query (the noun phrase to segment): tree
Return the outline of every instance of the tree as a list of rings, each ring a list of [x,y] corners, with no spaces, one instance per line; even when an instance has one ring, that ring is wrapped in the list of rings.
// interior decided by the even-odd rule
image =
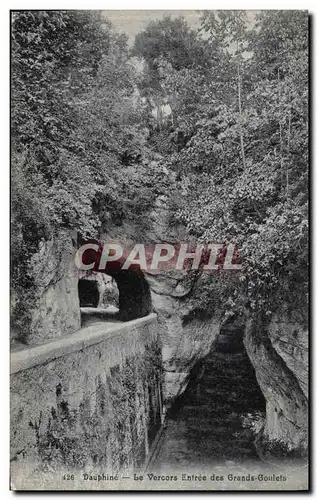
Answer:
[[[128,49],[124,38],[114,33],[110,23],[94,11],[22,11],[14,14],[12,22],[12,236],[14,242],[12,256],[12,280],[17,296],[16,306],[18,313],[14,315],[23,324],[25,318],[21,312],[21,303],[31,307],[33,288],[30,261],[33,254],[38,250],[40,241],[57,234],[63,229],[76,230],[83,236],[97,236],[109,222],[109,214],[120,222],[128,216],[128,203],[137,203],[144,211],[150,207],[143,199],[145,192],[136,194],[136,182],[130,182],[136,173],[130,169],[148,155],[145,140],[147,135],[142,118],[142,104],[136,88],[134,71],[128,60]],[[148,178],[146,174],[142,179],[145,184]]]
[[[165,193],[171,208],[171,225],[183,223],[189,236],[205,242],[230,242],[239,244],[243,267],[242,276],[222,281],[207,279],[204,284],[204,297],[220,293],[225,310],[230,314],[241,311],[247,299],[256,310],[269,314],[283,301],[301,297],[299,307],[303,307],[307,288],[308,174],[308,37],[307,14],[299,11],[273,11],[260,13],[249,23],[242,11],[202,13],[200,30],[191,30],[182,18],[153,22],[137,36],[132,51],[128,50],[125,38],[116,34],[110,23],[97,13],[89,11],[22,11],[14,13],[12,23],[12,238],[15,243],[12,254],[12,278],[19,297],[17,307],[25,302],[26,291],[32,291],[32,277],[28,273],[28,264],[40,241],[63,229],[75,229],[83,235],[93,237],[125,224],[138,229],[138,239],[146,234],[151,211],[158,194]],[[173,120],[156,129],[150,112],[151,98],[159,105],[168,100],[173,110]],[[131,54],[145,60],[144,70],[138,73],[131,62]],[[194,300],[203,301],[199,288],[193,286]],[[162,175],[162,167],[170,173],[170,184]]]
[[[191,116],[193,134],[182,150],[167,160],[169,167],[177,169],[182,173],[180,182],[187,185],[188,194],[175,218],[187,225],[188,233],[206,242],[232,242],[238,244],[243,262],[243,274],[235,287],[229,285],[228,296],[235,294],[236,299],[230,302],[238,311],[248,299],[255,310],[270,314],[283,302],[297,297],[297,307],[306,309],[307,269],[308,208],[307,203],[308,137],[307,94],[308,86],[307,63],[307,15],[301,12],[265,12],[257,16],[253,28],[247,30],[239,13],[220,13],[216,16],[212,13],[203,15],[203,27],[215,45],[216,38],[226,56],[196,88],[199,102]],[[180,72],[167,76],[165,84],[178,81],[178,88],[181,89],[186,76]],[[227,85],[219,87],[218,100],[212,99],[218,88],[216,74],[227,76]],[[178,95],[180,102],[187,99],[186,90]],[[237,90],[235,98],[235,80]]]

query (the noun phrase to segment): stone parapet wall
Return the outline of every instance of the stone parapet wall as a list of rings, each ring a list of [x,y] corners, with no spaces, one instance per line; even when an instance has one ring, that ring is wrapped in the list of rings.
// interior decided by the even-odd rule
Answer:
[[[83,474],[96,474],[129,475],[143,467],[161,424],[163,416],[161,382],[162,376],[161,350],[159,345],[157,319],[154,313],[146,317],[124,323],[112,324],[102,323],[91,326],[52,342],[12,353],[11,362],[11,481],[12,489],[72,489],[72,485],[66,482],[65,473],[80,479]]]

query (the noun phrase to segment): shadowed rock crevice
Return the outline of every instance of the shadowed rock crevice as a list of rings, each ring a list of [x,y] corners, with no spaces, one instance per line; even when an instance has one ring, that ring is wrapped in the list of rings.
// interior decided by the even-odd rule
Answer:
[[[197,363],[190,372],[188,386],[184,393],[175,400],[168,413],[167,427],[157,459],[157,463],[151,465],[163,469],[169,466],[177,468],[181,464],[190,468],[200,463],[203,467],[219,465],[228,461],[239,465],[248,459],[258,463],[259,459],[254,445],[255,433],[253,427],[256,421],[261,427],[264,422],[266,402],[255,375],[255,371],[244,348],[243,340],[244,328],[232,325],[221,328],[220,333],[208,355]]]

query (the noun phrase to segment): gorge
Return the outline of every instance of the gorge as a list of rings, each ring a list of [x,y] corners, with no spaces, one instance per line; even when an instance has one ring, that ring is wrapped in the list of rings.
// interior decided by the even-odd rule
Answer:
[[[129,272],[124,279],[123,286],[117,272],[113,276],[117,282],[118,308],[111,306],[118,314],[96,306],[107,301],[98,299],[93,308],[80,307],[78,287],[79,271],[73,261],[76,249],[70,237],[66,247],[70,250],[57,261],[54,256],[61,245],[67,243],[67,233],[61,241],[50,241],[34,260],[34,271],[38,280],[47,273],[47,262],[51,265],[50,280],[40,292],[37,306],[33,312],[33,328],[25,349],[15,338],[11,357],[12,387],[11,409],[13,430],[12,459],[19,474],[13,472],[17,487],[27,488],[27,475],[33,483],[35,470],[41,483],[50,484],[50,471],[66,465],[71,472],[81,466],[88,472],[95,469],[126,474],[141,470],[146,465],[150,471],[194,469],[199,462],[201,470],[226,464],[237,469],[247,461],[257,464],[304,463],[307,452],[308,370],[306,335],[301,318],[285,311],[264,326],[249,317],[226,319],[216,312],[209,317],[191,306],[188,287],[176,271],[138,277],[144,284],[139,291]],[[88,275],[89,283],[96,283],[96,293],[110,294],[111,289],[101,289],[98,284],[100,272]],[[75,433],[67,445],[63,444],[65,430]],[[132,387],[127,394],[128,370],[133,370]],[[112,421],[119,410],[123,424]],[[85,323],[80,330],[80,309]],[[113,451],[100,454],[101,446]],[[146,389],[140,385],[145,379],[149,381]],[[108,394],[113,394],[112,410]],[[41,396],[37,403],[36,392]]]
[[[79,10],[12,11],[11,332],[11,483],[13,489],[153,489],[203,489],[307,490],[308,486],[309,346],[308,322],[309,284],[308,73],[309,17],[307,11],[184,11],[184,16],[156,11],[143,12],[149,22],[140,24],[131,11],[108,12],[115,25],[107,17],[107,11]],[[76,264],[85,244],[90,245],[95,257],[81,268]],[[103,245],[118,241],[126,251],[119,257]],[[215,260],[202,254],[197,249],[215,244]],[[147,251],[157,249],[149,267],[147,263]],[[123,18],[128,33],[117,31]],[[207,484],[192,478],[205,476]]]

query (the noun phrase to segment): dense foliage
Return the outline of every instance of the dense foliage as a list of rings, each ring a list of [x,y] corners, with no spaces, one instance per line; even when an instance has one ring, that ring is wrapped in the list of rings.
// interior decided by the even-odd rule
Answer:
[[[200,30],[190,29],[183,19],[166,19],[150,23],[137,37],[131,51],[124,36],[116,34],[111,25],[99,11],[21,11],[13,14],[12,25],[12,269],[13,285],[21,295],[32,287],[27,265],[41,240],[62,229],[75,229],[85,236],[106,232],[110,224],[120,225],[142,219],[147,227],[147,216],[158,194],[165,192],[171,207],[171,224],[185,224],[188,235],[204,241],[233,242],[238,244],[243,262],[243,273],[234,279],[207,277],[195,291],[194,299],[209,310],[218,295],[229,314],[240,309],[248,299],[252,307],[269,315],[282,300],[303,307],[307,291],[308,215],[308,14],[300,11],[265,11],[247,19],[245,12],[203,12]],[[150,107],[168,101],[173,114],[163,127],[158,128]],[[162,177],[162,168],[173,174],[170,187]],[[136,57],[143,61],[142,67],[133,63]]]
[[[161,59],[160,72],[163,95],[170,95],[175,125],[170,140],[179,132],[184,140],[181,148],[165,156],[166,166],[178,172],[181,184],[185,185],[188,192],[175,216],[176,221],[186,224],[188,233],[203,241],[232,242],[239,246],[243,264],[243,271],[239,279],[225,280],[206,279],[198,292],[199,301],[208,308],[215,303],[215,295],[222,296],[222,302],[228,312],[242,308],[247,301],[252,308],[270,315],[283,300],[295,307],[306,308],[308,236],[308,20],[305,11],[263,12],[248,20],[244,11],[231,12],[205,12],[202,16],[202,29],[204,33],[204,47],[207,40],[211,47],[210,66],[195,65],[178,69],[168,60]],[[218,53],[217,59],[211,56]]]
[[[110,218],[121,222],[126,212],[138,215],[133,209],[137,206],[139,215],[149,207],[149,182],[147,175],[141,177],[139,183],[140,193],[136,200],[136,182],[131,182],[137,165],[144,171],[143,160],[148,161],[149,157],[145,143],[142,103],[138,94],[134,69],[128,62],[128,52],[125,37],[117,35],[99,12],[81,11],[26,11],[13,14],[12,25],[12,259],[11,267],[16,311],[15,317],[24,322],[23,309],[25,305],[29,308],[33,292],[32,274],[29,267],[31,257],[37,249],[41,239],[46,239],[64,229],[76,230],[84,236],[96,236]]]

